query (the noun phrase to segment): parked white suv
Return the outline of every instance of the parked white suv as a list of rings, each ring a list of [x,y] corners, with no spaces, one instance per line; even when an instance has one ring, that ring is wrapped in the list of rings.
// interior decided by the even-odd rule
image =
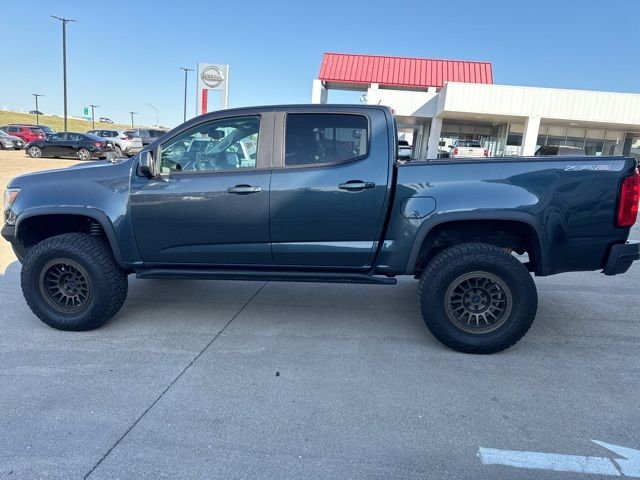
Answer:
[[[474,140],[455,140],[451,147],[450,158],[463,158],[484,157],[488,157],[488,150],[482,146],[481,142]]]
[[[136,137],[123,130],[117,130],[98,129],[89,131],[86,133],[91,133],[110,141],[114,144],[117,157],[131,156],[141,151],[143,147],[143,143],[141,137]]]

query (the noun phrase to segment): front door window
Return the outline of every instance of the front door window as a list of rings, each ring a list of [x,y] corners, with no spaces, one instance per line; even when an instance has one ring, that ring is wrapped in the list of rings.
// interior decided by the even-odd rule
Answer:
[[[257,156],[258,135],[260,120],[258,116],[247,116],[216,120],[199,125],[173,138],[161,146],[161,167],[162,173],[193,173],[256,168]]]

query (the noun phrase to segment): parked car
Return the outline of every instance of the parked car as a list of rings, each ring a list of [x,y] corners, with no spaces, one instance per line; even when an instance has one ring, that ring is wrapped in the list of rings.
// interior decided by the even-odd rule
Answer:
[[[42,130],[47,136],[53,134],[57,132],[48,126],[44,125],[28,125],[28,126]]]
[[[502,158],[462,163],[456,160],[396,162],[395,118],[388,107],[369,105],[313,105],[263,107],[216,111],[192,119],[131,159],[23,175],[8,182],[2,232],[22,264],[21,285],[28,306],[46,325],[63,330],[89,330],[101,326],[121,308],[127,295],[127,275],[135,273],[138,278],[211,279],[363,283],[393,286],[398,275],[416,276],[422,317],[434,336],[450,348],[471,353],[494,353],[515,344],[530,328],[537,310],[537,292],[531,273],[542,276],[564,272],[601,270],[606,275],[624,274],[640,256],[640,242],[627,240],[637,216],[640,181],[637,159],[618,157],[572,157],[570,170],[562,157]],[[529,254],[526,264],[511,253]],[[352,131],[359,130],[361,140],[354,145]],[[257,145],[255,150],[242,149],[242,143]]]
[[[488,151],[479,141],[471,140],[455,140],[451,147],[449,158],[465,158],[488,157]]]
[[[143,147],[142,140],[138,137],[136,137],[126,131],[120,130],[98,129],[88,131],[87,133],[93,134],[110,141],[114,144],[115,151],[118,158],[125,156],[130,156],[139,152]]]
[[[38,141],[46,139],[46,135],[41,128],[28,125],[16,125],[12,124],[6,126],[0,127],[0,129],[12,136],[19,137],[26,143],[33,141]]]
[[[89,160],[92,158],[100,158],[106,156],[107,152],[114,152],[115,150],[112,143],[95,135],[72,132],[61,132],[50,135],[47,140],[39,140],[28,143],[25,147],[27,154],[33,158],[48,157],[75,157],[81,160]]]
[[[28,114],[37,115],[43,115],[43,113],[37,110],[32,110],[28,112],[30,113]]]
[[[404,160],[411,159],[412,155],[412,148],[406,140],[398,140],[398,158]]]
[[[24,140],[22,138],[10,135],[4,131],[0,130],[0,149],[14,149],[16,150],[24,148],[25,144]]]
[[[135,137],[141,138],[144,147],[153,142],[166,133],[166,131],[158,129],[133,129],[124,131],[129,135]]]
[[[110,119],[106,117],[100,117],[99,120],[99,122],[109,124],[113,124],[114,122]]]
[[[535,156],[586,156],[586,152],[583,148],[570,146],[559,146],[547,145],[539,147],[537,151],[535,152]]]

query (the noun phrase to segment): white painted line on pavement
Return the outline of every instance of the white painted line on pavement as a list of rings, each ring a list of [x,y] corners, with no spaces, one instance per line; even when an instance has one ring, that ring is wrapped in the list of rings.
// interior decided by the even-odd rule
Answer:
[[[624,458],[613,458],[571,455],[537,452],[493,449],[480,447],[477,454],[483,464],[488,465],[500,465],[511,466],[516,468],[535,469],[615,476],[624,476],[636,478],[640,478],[640,450],[633,449],[595,440],[592,441]]]

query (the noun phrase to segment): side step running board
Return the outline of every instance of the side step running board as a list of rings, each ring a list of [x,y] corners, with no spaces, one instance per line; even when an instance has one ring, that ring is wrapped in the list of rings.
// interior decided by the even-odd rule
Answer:
[[[395,285],[398,281],[394,278],[355,273],[313,272],[274,271],[260,270],[237,270],[215,269],[179,269],[145,269],[136,271],[136,277],[143,279],[160,279],[164,278],[183,279],[206,279],[229,280],[276,281],[338,283],[373,284]]]

